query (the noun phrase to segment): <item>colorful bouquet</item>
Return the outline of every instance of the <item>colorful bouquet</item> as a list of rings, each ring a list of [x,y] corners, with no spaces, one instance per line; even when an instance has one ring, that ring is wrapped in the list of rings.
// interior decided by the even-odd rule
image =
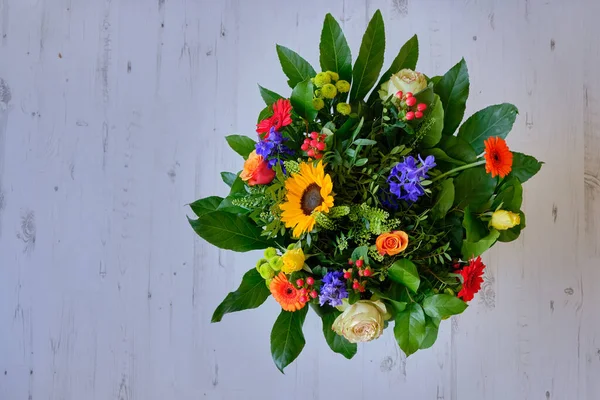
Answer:
[[[388,69],[379,77],[384,61],[385,36],[382,15],[378,10],[368,25],[354,66],[348,44],[337,21],[329,14],[325,17],[320,43],[320,73],[291,49],[277,45],[277,53],[292,92],[289,99],[259,86],[265,105],[258,118],[256,140],[235,134],[226,138],[231,148],[245,159],[241,173],[222,172],[223,181],[231,188],[228,197],[211,196],[190,204],[198,218],[189,220],[196,233],[216,247],[242,252],[264,248],[263,257],[244,275],[239,289],[228,294],[215,311],[211,321],[218,322],[227,313],[258,307],[271,295],[282,307],[271,332],[271,351],[275,364],[281,371],[299,355],[305,344],[302,328],[309,306],[322,318],[324,338],[332,350],[350,359],[357,351],[357,344],[378,338],[391,320],[396,341],[407,356],[434,344],[441,320],[464,311],[482,285],[484,268],[480,255],[497,242],[515,241],[526,224],[522,210],[522,184],[538,172],[542,164],[529,155],[510,151],[505,141],[519,111],[511,104],[492,105],[473,114],[461,124],[470,87],[466,63],[462,60],[442,76],[428,77],[416,70],[419,44],[415,35],[402,47]]]

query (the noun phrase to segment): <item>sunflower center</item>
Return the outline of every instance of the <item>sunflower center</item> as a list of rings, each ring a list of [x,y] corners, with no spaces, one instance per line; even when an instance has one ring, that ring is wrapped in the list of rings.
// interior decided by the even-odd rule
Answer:
[[[319,206],[320,206],[323,200],[320,193],[321,187],[315,183],[311,183],[304,191],[302,195],[301,202],[301,208],[305,215],[311,215],[312,211]]]

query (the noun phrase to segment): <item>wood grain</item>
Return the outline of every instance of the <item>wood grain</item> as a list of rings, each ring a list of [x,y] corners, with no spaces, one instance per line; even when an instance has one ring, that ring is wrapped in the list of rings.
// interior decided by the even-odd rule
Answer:
[[[600,4],[594,0],[430,0],[308,1],[128,0],[0,0],[0,339],[0,399],[254,399],[405,398],[447,400],[538,399],[600,399],[600,321],[598,317],[600,270],[600,51],[598,44]],[[252,136],[257,113],[263,108],[256,83],[282,94],[289,92],[275,54],[275,42],[295,50],[318,69],[318,42],[324,13],[331,12],[340,22],[356,57],[365,26],[376,8],[383,11],[387,36],[386,68],[401,44],[416,32],[421,40],[419,69],[430,76],[441,74],[465,56],[472,81],[466,116],[489,104],[512,102],[521,110],[507,144],[512,148],[534,155],[546,163],[539,175],[526,184],[524,205],[528,227],[517,242],[500,244],[484,256],[488,268],[484,288],[465,313],[443,324],[435,347],[405,359],[389,331],[380,340],[359,346],[358,355],[350,362],[327,350],[319,319],[309,313],[305,325],[306,347],[300,358],[281,375],[270,360],[268,337],[279,308],[271,299],[257,311],[226,315],[220,324],[209,324],[213,309],[254,263],[255,255],[219,251],[196,237],[186,222],[186,204],[202,196],[226,193],[218,172],[240,170],[241,159],[228,148],[223,136],[234,132]]]

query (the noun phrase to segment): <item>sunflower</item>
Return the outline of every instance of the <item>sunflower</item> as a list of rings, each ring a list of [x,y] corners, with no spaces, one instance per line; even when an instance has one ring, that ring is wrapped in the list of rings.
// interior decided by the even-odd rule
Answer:
[[[484,141],[485,147],[486,172],[491,173],[492,177],[499,175],[502,179],[503,178],[510,173],[512,167],[513,155],[506,144],[505,140],[499,137],[491,137]]]
[[[284,273],[280,273],[277,277],[273,278],[269,287],[274,298],[281,306],[284,310],[293,312],[301,309],[305,306],[306,302],[300,302],[303,293],[290,283]]]
[[[287,192],[286,202],[280,205],[282,212],[281,220],[287,228],[293,228],[293,236],[297,238],[302,234],[312,230],[316,222],[313,212],[322,212],[327,213],[334,204],[334,199],[332,193],[333,186],[330,175],[324,173],[324,167],[321,160],[316,166],[310,162],[299,164],[300,172],[292,175],[284,181]]]

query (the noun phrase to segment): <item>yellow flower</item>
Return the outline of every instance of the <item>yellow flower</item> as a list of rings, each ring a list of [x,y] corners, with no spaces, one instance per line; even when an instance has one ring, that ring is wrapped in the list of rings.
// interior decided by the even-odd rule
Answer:
[[[331,80],[336,81],[340,80],[339,79],[339,77],[338,73],[331,71],[326,71],[326,73],[330,75],[331,79]]]
[[[350,88],[350,84],[348,81],[344,80],[340,80],[336,82],[336,86],[337,90],[341,93],[345,93],[349,92]]]
[[[283,265],[281,271],[287,274],[291,274],[292,273],[300,270],[304,267],[305,257],[302,249],[298,248],[299,249],[294,249],[286,251],[286,252],[282,257]]]
[[[300,172],[292,175],[286,179],[285,184],[287,192],[285,202],[279,206],[282,211],[281,220],[287,228],[293,228],[293,236],[297,238],[303,234],[312,230],[316,222],[313,212],[320,212],[327,213],[334,204],[334,198],[332,194],[333,186],[332,181],[330,176],[324,172],[324,166],[321,160],[316,166],[311,162],[307,162],[299,164]]]
[[[336,86],[330,83],[324,85],[321,89],[321,95],[326,98],[328,99],[332,99],[337,95],[337,91]]]
[[[349,115],[351,112],[351,108],[350,104],[346,103],[338,103],[336,107],[336,109],[340,114],[345,115]]]
[[[312,101],[313,106],[317,111],[322,109],[324,106],[325,105],[323,100],[320,98],[314,98]]]
[[[498,210],[493,213],[490,224],[497,230],[505,230],[513,227],[520,224],[520,215],[509,211],[503,210]]]
[[[379,337],[383,333],[385,320],[390,318],[390,314],[387,311],[385,304],[379,300],[375,301],[365,300],[360,300],[348,306],[336,319],[333,323],[332,328],[337,334],[343,336],[352,343],[365,342],[373,340]]]
[[[325,72],[319,72],[313,79],[314,84],[319,88],[331,82],[331,75]]]

